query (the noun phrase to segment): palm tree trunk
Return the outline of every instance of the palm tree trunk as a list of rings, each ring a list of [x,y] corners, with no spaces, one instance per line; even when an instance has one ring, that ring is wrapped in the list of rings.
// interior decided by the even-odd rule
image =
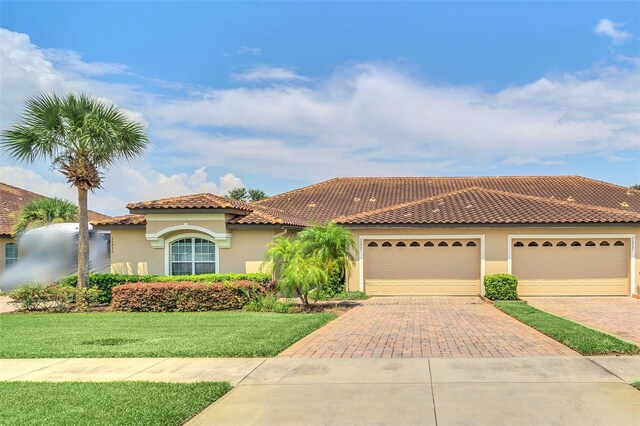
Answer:
[[[78,185],[78,196],[79,216],[78,221],[79,225],[78,244],[78,279],[77,281],[78,299],[79,304],[82,295],[81,290],[88,287],[89,271],[89,261],[88,208],[88,200],[87,202],[88,191]]]

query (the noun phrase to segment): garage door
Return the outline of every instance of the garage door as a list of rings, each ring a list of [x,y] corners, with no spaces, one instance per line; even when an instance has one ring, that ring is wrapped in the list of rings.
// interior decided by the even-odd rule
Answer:
[[[630,264],[630,239],[513,239],[512,244],[512,271],[519,279],[519,294],[523,296],[586,295],[625,295],[629,294]]]
[[[370,295],[477,295],[480,291],[480,241],[471,239],[436,240],[432,239],[398,239],[394,240],[364,240],[364,268],[365,292]]]

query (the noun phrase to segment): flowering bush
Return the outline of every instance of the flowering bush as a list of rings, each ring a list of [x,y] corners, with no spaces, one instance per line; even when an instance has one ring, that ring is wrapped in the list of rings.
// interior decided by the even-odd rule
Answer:
[[[115,286],[128,283],[135,283],[144,282],[149,283],[172,282],[207,282],[212,283],[219,282],[250,281],[265,286],[269,285],[271,279],[269,275],[261,273],[237,274],[211,274],[191,275],[169,276],[147,275],[130,275],[106,273],[96,273],[90,274],[89,281],[89,287],[96,286],[101,290],[100,303],[110,303],[112,298],[112,288]],[[60,280],[59,284],[73,287],[77,287],[77,275],[71,275]]]
[[[184,312],[199,311],[230,310],[242,309],[250,300],[266,293],[268,288],[251,281],[244,280],[227,283],[220,282],[211,284],[188,282],[136,283],[118,285],[112,288],[112,306],[114,310],[148,312],[167,312],[180,311]]]

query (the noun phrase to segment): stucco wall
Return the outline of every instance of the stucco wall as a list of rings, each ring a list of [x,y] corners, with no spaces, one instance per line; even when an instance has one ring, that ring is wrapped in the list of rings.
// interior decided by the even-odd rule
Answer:
[[[555,235],[566,234],[632,234],[636,235],[635,258],[635,266],[636,288],[640,287],[640,250],[637,243],[640,239],[640,227],[614,226],[587,226],[583,227],[550,227],[546,228],[532,227],[474,228],[374,228],[352,228],[354,239],[357,244],[361,236],[380,235],[485,235],[485,274],[508,273],[508,235],[523,234],[551,234]],[[350,290],[360,290],[360,276],[359,253],[354,253],[356,262],[353,266],[349,277],[348,286]]]
[[[176,226],[180,226],[186,223],[192,225],[205,228],[216,233],[226,233],[225,214],[148,214],[147,218],[146,233],[153,234],[170,227]]]
[[[264,258],[266,250],[266,245],[272,241],[275,234],[274,230],[270,229],[258,229],[254,230],[246,229],[237,229],[231,231],[231,248],[227,249],[220,249],[220,273],[237,272],[257,272],[260,264]]]
[[[165,274],[165,248],[152,248],[151,242],[146,239],[145,234],[149,232],[139,228],[130,230],[111,230],[112,253],[111,264],[111,271],[115,273],[130,274]],[[222,231],[231,234],[231,248],[219,248],[219,273],[234,273],[255,272],[263,259],[267,244],[273,240],[276,230],[271,229],[238,229],[230,231]],[[199,232],[187,231],[175,231],[164,235],[168,239],[184,234],[193,235],[199,235]],[[162,223],[162,230],[176,223]],[[201,234],[203,238],[211,239],[207,235]],[[207,223],[198,222],[198,226],[202,226]]]
[[[164,268],[164,251],[160,249],[156,249],[152,248],[150,242],[145,239],[145,229],[137,229],[123,230],[121,229],[111,230],[111,270],[113,273],[128,274],[154,274],[163,275],[165,271]]]

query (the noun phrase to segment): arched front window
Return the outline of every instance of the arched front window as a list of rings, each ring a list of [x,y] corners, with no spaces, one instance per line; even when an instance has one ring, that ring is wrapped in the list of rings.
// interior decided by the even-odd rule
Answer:
[[[5,267],[8,267],[18,261],[18,249],[17,244],[13,243],[7,243],[5,246]]]
[[[171,275],[191,275],[212,273],[216,273],[215,243],[203,238],[190,237],[177,240],[170,244],[170,257],[171,263],[170,267]]]

